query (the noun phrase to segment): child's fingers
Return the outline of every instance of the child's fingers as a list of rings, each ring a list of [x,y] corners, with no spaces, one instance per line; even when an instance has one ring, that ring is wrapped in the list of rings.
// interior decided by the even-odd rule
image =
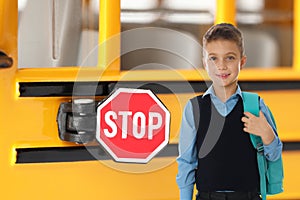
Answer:
[[[244,112],[244,116],[247,118],[255,117],[254,116],[252,113],[248,112]]]
[[[245,123],[246,121],[247,123],[248,118],[244,116],[244,117],[241,118],[241,121]]]

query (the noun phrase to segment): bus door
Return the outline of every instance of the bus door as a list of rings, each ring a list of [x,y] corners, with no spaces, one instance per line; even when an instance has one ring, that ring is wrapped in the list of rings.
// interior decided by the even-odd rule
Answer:
[[[118,81],[125,74],[120,72],[120,0],[110,0],[93,1],[85,0],[13,0],[9,1],[0,0],[0,86],[1,96],[0,100],[1,120],[1,154],[0,159],[1,167],[0,174],[2,181],[2,197],[6,199],[123,199],[177,199],[178,193],[176,184],[174,180],[176,168],[175,158],[177,154],[176,145],[171,148],[174,155],[165,154],[145,165],[135,164],[117,163],[94,141],[79,142],[71,139],[62,140],[59,134],[57,118],[60,104],[72,102],[76,99],[86,99],[99,102],[109,95]],[[125,78],[138,80],[135,84],[140,83],[149,76],[149,72],[145,73],[136,72],[134,76]],[[93,157],[93,153],[100,156],[100,160]],[[166,96],[163,102],[170,97]],[[153,78],[160,73],[155,73]]]

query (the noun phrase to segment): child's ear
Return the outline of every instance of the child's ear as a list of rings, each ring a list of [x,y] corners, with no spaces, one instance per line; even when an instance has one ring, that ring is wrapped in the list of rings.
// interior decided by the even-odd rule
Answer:
[[[246,56],[242,56],[240,64],[240,70],[243,69],[244,65],[245,66],[247,59],[247,57]]]

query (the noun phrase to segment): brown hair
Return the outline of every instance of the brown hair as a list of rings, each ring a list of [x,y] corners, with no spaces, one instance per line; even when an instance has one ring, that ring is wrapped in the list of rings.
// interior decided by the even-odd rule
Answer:
[[[219,39],[228,40],[235,42],[240,50],[241,54],[241,57],[244,56],[245,51],[244,48],[243,36],[240,30],[236,27],[231,24],[227,23],[219,23],[221,24],[217,24],[208,29],[208,30],[206,33],[203,37],[203,46],[212,41],[219,40]]]

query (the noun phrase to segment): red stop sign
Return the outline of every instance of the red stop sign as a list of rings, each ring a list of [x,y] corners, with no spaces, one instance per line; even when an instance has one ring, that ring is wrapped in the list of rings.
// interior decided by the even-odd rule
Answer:
[[[96,138],[99,142],[114,159],[115,161],[124,162],[146,163],[168,144],[169,139],[170,121],[170,113],[160,100],[149,90],[139,89],[119,88],[102,103],[97,107],[97,125]]]

